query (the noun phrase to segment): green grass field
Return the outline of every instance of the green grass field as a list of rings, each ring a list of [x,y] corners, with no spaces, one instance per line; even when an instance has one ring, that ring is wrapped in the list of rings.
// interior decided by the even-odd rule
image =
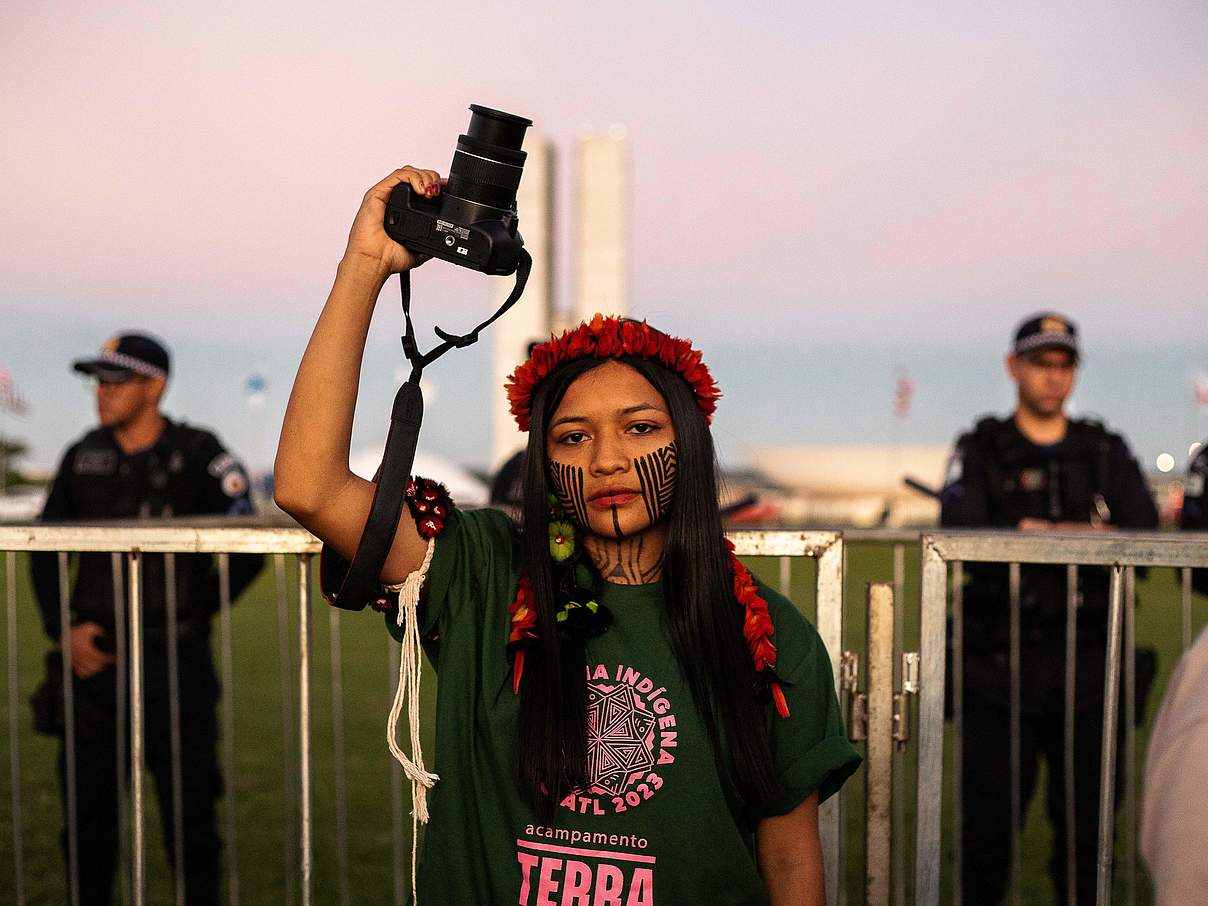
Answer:
[[[389,639],[377,614],[334,612],[317,596],[312,603],[312,740],[314,788],[314,880],[317,903],[339,903],[331,671],[332,614],[339,620],[344,698],[345,765],[347,784],[349,899],[350,903],[392,903],[396,872],[409,873],[409,792],[404,791],[403,839],[395,841],[392,829],[392,762],[385,746],[384,727],[393,691]],[[297,736],[283,734],[274,571],[269,567],[236,606],[233,615],[234,711],[234,787],[224,802],[236,812],[236,846],[226,852],[238,862],[240,901],[250,904],[278,904],[286,902],[285,823],[297,827],[296,800],[286,801],[286,765],[296,771]],[[16,558],[18,594],[17,652],[25,893],[29,904],[58,904],[66,902],[58,840],[60,813],[54,772],[56,741],[33,733],[27,699],[41,680],[43,652],[48,648],[31,598],[25,557]],[[1138,586],[1137,643],[1159,649],[1160,671],[1147,715],[1150,723],[1178,654],[1180,643],[1179,593],[1172,570],[1153,570]],[[893,550],[887,545],[849,546],[845,648],[862,650],[864,583],[891,580]],[[15,901],[14,847],[11,808],[9,697],[0,700],[4,766],[0,770],[0,903]],[[1045,874],[1050,838],[1040,796],[1029,812],[1024,837],[1023,900],[1028,903],[1048,902],[1052,893]],[[863,782],[859,774],[844,789],[848,901],[861,901]],[[147,816],[147,903],[171,903],[171,878],[163,852],[153,794]],[[813,617],[813,565],[806,561],[793,566],[794,599]],[[297,662],[296,572],[287,561],[292,659]],[[917,599],[917,550],[907,548],[906,600]],[[773,582],[779,574],[775,563],[752,560],[753,570]],[[1208,618],[1208,602],[1197,597],[1194,625],[1199,628]],[[914,754],[912,749],[901,760],[911,790]],[[1138,731],[1138,766],[1143,766],[1147,728]],[[1140,903],[1151,899],[1144,871],[1139,869]],[[916,622],[907,619],[906,648],[914,647]],[[434,677],[426,674],[425,709],[431,705]],[[950,841],[945,839],[945,890],[949,883]],[[1117,863],[1117,890],[1124,892],[1125,870]],[[296,662],[289,666],[296,709]],[[10,659],[6,635],[0,663]],[[908,793],[908,821],[914,794]],[[405,856],[395,860],[395,845]]]

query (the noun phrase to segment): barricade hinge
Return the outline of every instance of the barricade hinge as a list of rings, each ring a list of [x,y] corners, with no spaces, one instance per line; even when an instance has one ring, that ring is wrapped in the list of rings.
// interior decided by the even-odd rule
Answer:
[[[902,693],[917,695],[919,691],[920,657],[917,652],[902,652]]]
[[[840,689],[845,695],[847,710],[847,731],[850,741],[861,741],[867,739],[868,725],[868,702],[867,695],[858,691],[859,658],[857,653],[845,650],[840,657]]]
[[[917,652],[903,652],[901,666],[902,691],[893,695],[893,735],[896,751],[904,751],[910,738],[910,697],[919,694],[919,656]]]

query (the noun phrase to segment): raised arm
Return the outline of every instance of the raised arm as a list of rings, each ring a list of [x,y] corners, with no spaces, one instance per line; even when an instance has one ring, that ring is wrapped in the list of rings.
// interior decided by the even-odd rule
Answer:
[[[385,205],[393,187],[406,180],[414,190],[432,197],[442,190],[438,173],[404,166],[367,191],[351,229],[346,250],[338,266],[335,281],[299,366],[285,415],[274,468],[274,499],[280,507],[349,560],[353,556],[373,498],[374,485],[350,472],[349,463],[351,435],[365,342],[376,300],[387,278],[421,264],[422,260],[388,237],[383,228]],[[411,519],[403,518],[381,576],[385,582],[399,582],[421,564],[426,548]]]

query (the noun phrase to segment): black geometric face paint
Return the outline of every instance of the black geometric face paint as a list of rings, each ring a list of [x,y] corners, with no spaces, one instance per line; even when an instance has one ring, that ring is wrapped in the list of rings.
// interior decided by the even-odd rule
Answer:
[[[589,524],[584,488],[584,472],[583,467],[563,464],[551,460],[549,464],[550,479],[557,497],[563,508],[573,517],[580,527],[587,528]]]
[[[677,458],[675,442],[634,460],[634,466],[639,478],[641,493],[651,525],[666,514],[670,507],[674,493],[677,475]]]

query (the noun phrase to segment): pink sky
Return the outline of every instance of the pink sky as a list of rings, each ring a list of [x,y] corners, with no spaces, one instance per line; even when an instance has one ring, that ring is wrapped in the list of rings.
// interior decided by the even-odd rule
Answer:
[[[633,146],[633,311],[704,343],[841,341],[890,348],[977,344],[998,350],[1021,313],[1046,306],[1066,310],[1099,345],[1204,344],[1208,288],[1208,9],[1200,2],[835,5],[653,3],[273,4],[34,3],[16,0],[0,10],[0,312],[43,328],[6,331],[0,358],[37,397],[31,349],[86,352],[113,328],[140,325],[159,331],[196,362],[272,347],[297,355],[325,295],[352,215],[365,188],[403,162],[446,168],[471,101],[528,115],[559,144],[559,190],[567,197],[571,141],[582,128],[625,123]],[[426,267],[416,278],[417,309],[453,329],[487,307],[482,278],[455,268]],[[558,265],[572,263],[563,235]],[[57,359],[52,381],[70,381]]]
[[[711,16],[698,4],[474,4],[425,7],[386,3],[320,4],[32,4],[7,4],[0,27],[5,178],[0,186],[0,290],[4,306],[115,310],[131,319],[167,304],[203,333],[222,329],[212,312],[248,317],[260,328],[283,316],[311,317],[341,248],[344,229],[363,189],[396,164],[415,161],[445,169],[470,100],[524,113],[565,146],[581,126],[624,122],[634,142],[634,293],[640,307],[679,319],[690,304],[711,320],[735,297],[759,301],[749,330],[843,329],[872,316],[914,333],[957,310],[989,313],[1042,304],[1101,313],[1120,327],[1140,310],[1148,323],[1139,336],[1178,337],[1201,326],[1208,276],[1208,9],[1197,3],[860,6],[860,13],[817,3],[778,13],[739,3]]]

